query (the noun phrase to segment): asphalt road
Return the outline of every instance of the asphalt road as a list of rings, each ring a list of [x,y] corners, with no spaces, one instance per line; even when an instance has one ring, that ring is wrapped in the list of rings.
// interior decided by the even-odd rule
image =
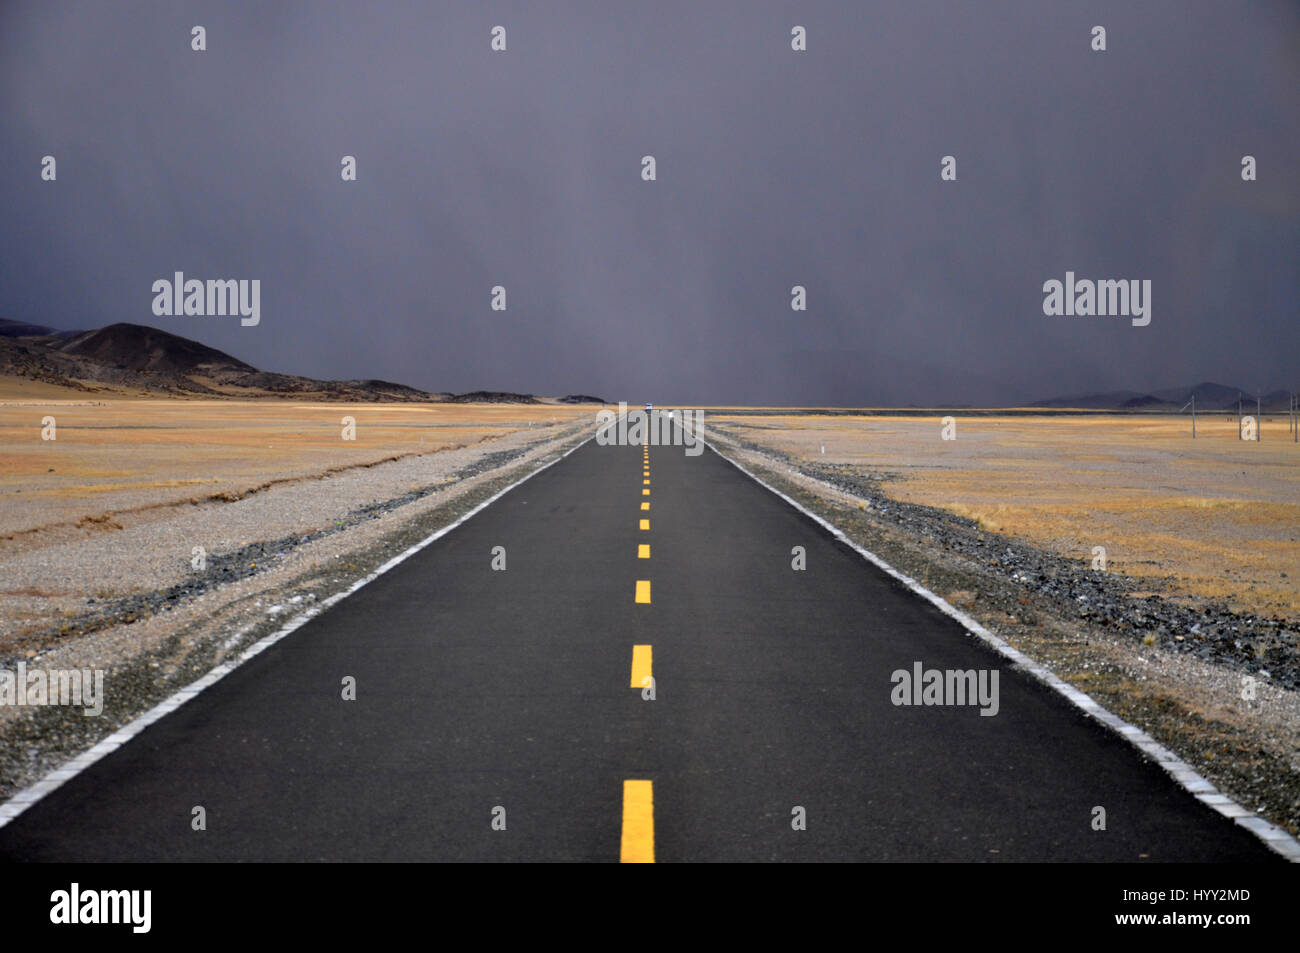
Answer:
[[[711,451],[695,457],[669,446],[642,447],[600,447],[592,441],[239,668],[0,829],[0,859],[79,861],[194,860],[619,861],[1133,861],[1278,861],[1253,835],[1200,804],[1130,746],[1030,678]],[[998,714],[982,717],[977,705],[895,706],[892,672],[926,669],[999,671]],[[633,656],[650,659],[655,698],[645,700]],[[356,700],[342,699],[344,677],[356,678]],[[206,830],[192,830],[193,807],[206,811]],[[806,550],[806,570],[791,568],[796,545]],[[491,568],[497,546],[505,547],[506,569]],[[1105,808],[1106,830],[1092,829],[1097,806]]]

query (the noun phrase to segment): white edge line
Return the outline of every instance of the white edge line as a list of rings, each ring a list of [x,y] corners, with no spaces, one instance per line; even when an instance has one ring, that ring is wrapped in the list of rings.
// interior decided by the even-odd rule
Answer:
[[[1287,832],[1236,803],[1184,761],[1145,732],[1105,708],[1085,693],[1063,681],[1056,675],[985,628],[973,618],[852,540],[840,529],[761,479],[742,465],[697,436],[707,447],[753,480],[819,524],[840,541],[877,567],[929,602],[1025,671],[1066,698],[1085,713],[1111,729],[1161,766],[1184,789],[1199,801],[1253,833],[1266,845],[1293,863],[1300,862],[1300,843]]]
[[[307,622],[439,539],[506,494],[537,474],[558,463],[593,439],[589,437],[557,458],[535,469],[481,503],[453,522],[441,528],[343,590],[311,607],[277,630],[248,647],[237,658],[219,664],[206,674],[173,694],[30,786],[18,792],[0,806],[0,829],[44,797],[107,755],[115,751],[154,722],[174,711],[241,665],[295,631]]]

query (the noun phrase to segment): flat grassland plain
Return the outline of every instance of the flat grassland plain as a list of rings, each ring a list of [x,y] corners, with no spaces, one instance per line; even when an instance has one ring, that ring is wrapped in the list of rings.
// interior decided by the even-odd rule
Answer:
[[[1104,547],[1108,570],[1159,581],[1172,597],[1221,599],[1237,611],[1300,618],[1300,444],[1292,442],[1285,414],[1266,416],[1259,442],[1238,440],[1235,416],[1200,416],[1194,441],[1189,417],[1121,415],[963,416],[960,411],[939,411],[933,416],[749,416],[721,411],[707,417],[751,441],[803,460],[860,467],[881,479],[882,492],[899,501],[934,506],[977,521],[983,530],[1018,538],[1091,567],[1094,547]],[[942,440],[941,416],[954,415],[956,439]]]
[[[69,523],[89,527],[128,512],[195,501],[233,501],[276,484],[324,477],[347,469],[473,445],[523,429],[580,419],[594,420],[594,408],[555,404],[515,405],[490,404],[293,402],[276,400],[128,399],[45,399],[26,397],[0,401],[0,501],[0,541],[34,529]],[[42,440],[42,420],[47,415],[55,418],[55,440]],[[356,422],[354,439],[344,439],[344,416]]]

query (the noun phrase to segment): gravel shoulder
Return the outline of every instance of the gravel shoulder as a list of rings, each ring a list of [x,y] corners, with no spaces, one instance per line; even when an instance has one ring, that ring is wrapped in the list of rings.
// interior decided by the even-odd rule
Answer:
[[[975,521],[936,508],[896,501],[883,489],[887,479],[862,467],[805,461],[745,439],[737,430],[715,423],[710,428],[711,445],[842,530],[853,540],[962,609],[995,634],[1167,746],[1237,802],[1295,835],[1300,835],[1300,621],[1244,615],[1214,603],[1189,607],[1152,592],[1151,579],[1136,582],[1118,573],[1092,570],[1009,537],[982,530]]]

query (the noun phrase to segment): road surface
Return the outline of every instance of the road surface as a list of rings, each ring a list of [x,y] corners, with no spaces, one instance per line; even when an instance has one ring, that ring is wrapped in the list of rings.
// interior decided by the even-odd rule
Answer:
[[[591,441],[251,660],[0,828],[0,858],[12,860],[818,861],[1278,861],[1247,831],[1202,805],[1128,744],[1025,674],[710,450],[692,458],[680,447],[602,447]],[[977,706],[895,706],[892,674],[924,668],[999,672],[998,714],[984,717]],[[505,570],[493,569],[493,547],[505,547]],[[796,546],[806,550],[806,570],[792,569]],[[193,830],[194,807],[204,808],[206,830]],[[1105,808],[1106,830],[1094,830],[1095,807]],[[355,701],[342,698],[348,676],[355,678]],[[654,700],[640,686],[646,673],[654,678]]]

